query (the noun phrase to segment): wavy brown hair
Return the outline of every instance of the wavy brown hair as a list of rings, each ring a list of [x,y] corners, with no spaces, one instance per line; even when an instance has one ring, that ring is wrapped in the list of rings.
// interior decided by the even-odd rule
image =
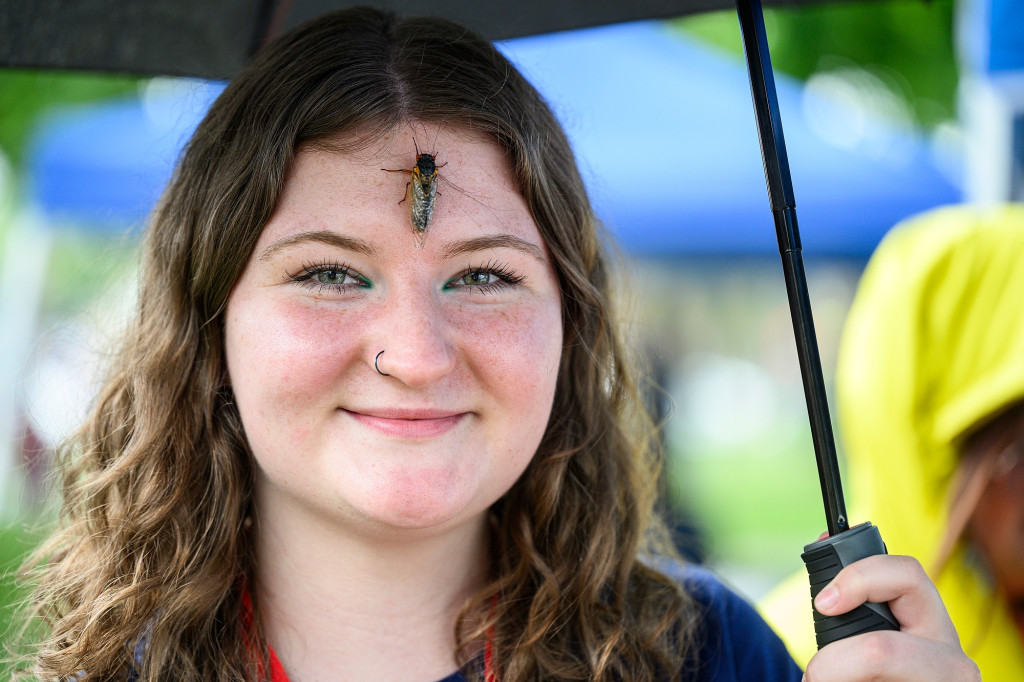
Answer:
[[[432,19],[400,20],[372,9],[356,9],[321,17],[282,36],[256,57],[216,101],[187,146],[145,239],[138,312],[88,422],[61,451],[64,498],[58,531],[36,558],[36,611],[48,634],[34,656],[30,673],[45,679],[203,681],[257,679],[267,652],[256,623],[255,644],[244,635],[239,591],[257,569],[246,519],[251,512],[254,464],[226,378],[222,317],[227,299],[278,199],[290,164],[301,146],[340,139],[355,150],[395,127],[416,120],[479,130],[501,146],[553,260],[561,289],[565,340],[550,423],[531,465],[492,510],[491,581],[465,607],[456,626],[459,659],[470,666],[478,641],[490,635],[502,682],[529,680],[655,680],[675,677],[692,662],[696,609],[679,585],[644,560],[646,554],[670,550],[653,509],[660,468],[654,433],[639,400],[634,363],[627,356],[612,311],[612,285],[602,239],[567,139],[544,100],[490,43],[451,23]]]

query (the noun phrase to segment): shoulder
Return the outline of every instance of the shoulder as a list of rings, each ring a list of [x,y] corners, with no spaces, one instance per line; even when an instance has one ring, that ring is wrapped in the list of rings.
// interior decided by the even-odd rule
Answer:
[[[700,680],[710,682],[727,682],[749,680],[758,680],[764,682],[800,682],[803,673],[789,654],[782,641],[749,603],[726,586],[705,568],[673,562],[657,562],[655,567],[677,580],[696,603],[701,616],[701,626],[699,632]]]

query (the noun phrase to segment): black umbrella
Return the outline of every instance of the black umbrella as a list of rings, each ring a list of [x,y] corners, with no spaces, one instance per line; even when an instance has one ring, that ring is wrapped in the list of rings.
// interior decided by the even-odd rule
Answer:
[[[234,75],[263,43],[301,22],[327,12],[355,5],[374,5],[407,16],[446,16],[494,40],[644,19],[665,18],[735,7],[732,0],[522,0],[511,2],[465,0],[0,0],[0,67],[83,70],[225,79]],[[787,0],[774,0],[773,4],[787,4]]]

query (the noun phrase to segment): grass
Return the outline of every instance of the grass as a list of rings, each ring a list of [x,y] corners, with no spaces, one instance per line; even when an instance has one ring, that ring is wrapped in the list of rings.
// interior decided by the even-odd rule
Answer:
[[[22,524],[18,523],[0,529],[0,641],[3,653],[0,659],[0,679],[9,679],[13,668],[7,657],[9,647],[15,644],[15,638],[22,626],[19,614],[19,606],[22,600],[26,596],[24,587],[17,584],[16,578],[18,570],[25,557],[33,548],[37,538],[25,529]]]
[[[813,452],[808,435],[802,430],[788,438],[780,437],[776,449],[769,451],[767,447],[704,452],[697,456],[673,457],[670,464],[674,493],[696,516],[706,535],[709,562],[713,565],[743,566],[761,573],[765,583],[771,583],[803,568],[800,557],[804,544],[813,541],[824,528],[825,523]]]

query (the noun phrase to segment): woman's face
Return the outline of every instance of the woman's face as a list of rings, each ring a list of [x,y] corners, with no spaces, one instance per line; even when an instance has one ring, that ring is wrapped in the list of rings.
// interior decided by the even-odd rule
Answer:
[[[282,513],[304,515],[374,534],[386,529],[442,529],[476,519],[516,481],[536,451],[549,419],[562,345],[560,293],[548,251],[512,178],[507,160],[495,144],[465,130],[419,124],[391,132],[368,150],[348,154],[311,147],[298,153],[280,199],[227,303],[225,339],[230,381],[257,466],[257,509],[261,517]],[[435,154],[440,177],[433,219],[420,248],[410,220],[409,174],[381,170],[413,168],[416,147]]]
[[[1007,600],[1020,637],[1024,642],[1024,424],[1020,424],[1022,431],[1014,442],[997,455],[992,477],[980,498],[969,522],[968,531],[972,539],[984,555],[994,580]]]

